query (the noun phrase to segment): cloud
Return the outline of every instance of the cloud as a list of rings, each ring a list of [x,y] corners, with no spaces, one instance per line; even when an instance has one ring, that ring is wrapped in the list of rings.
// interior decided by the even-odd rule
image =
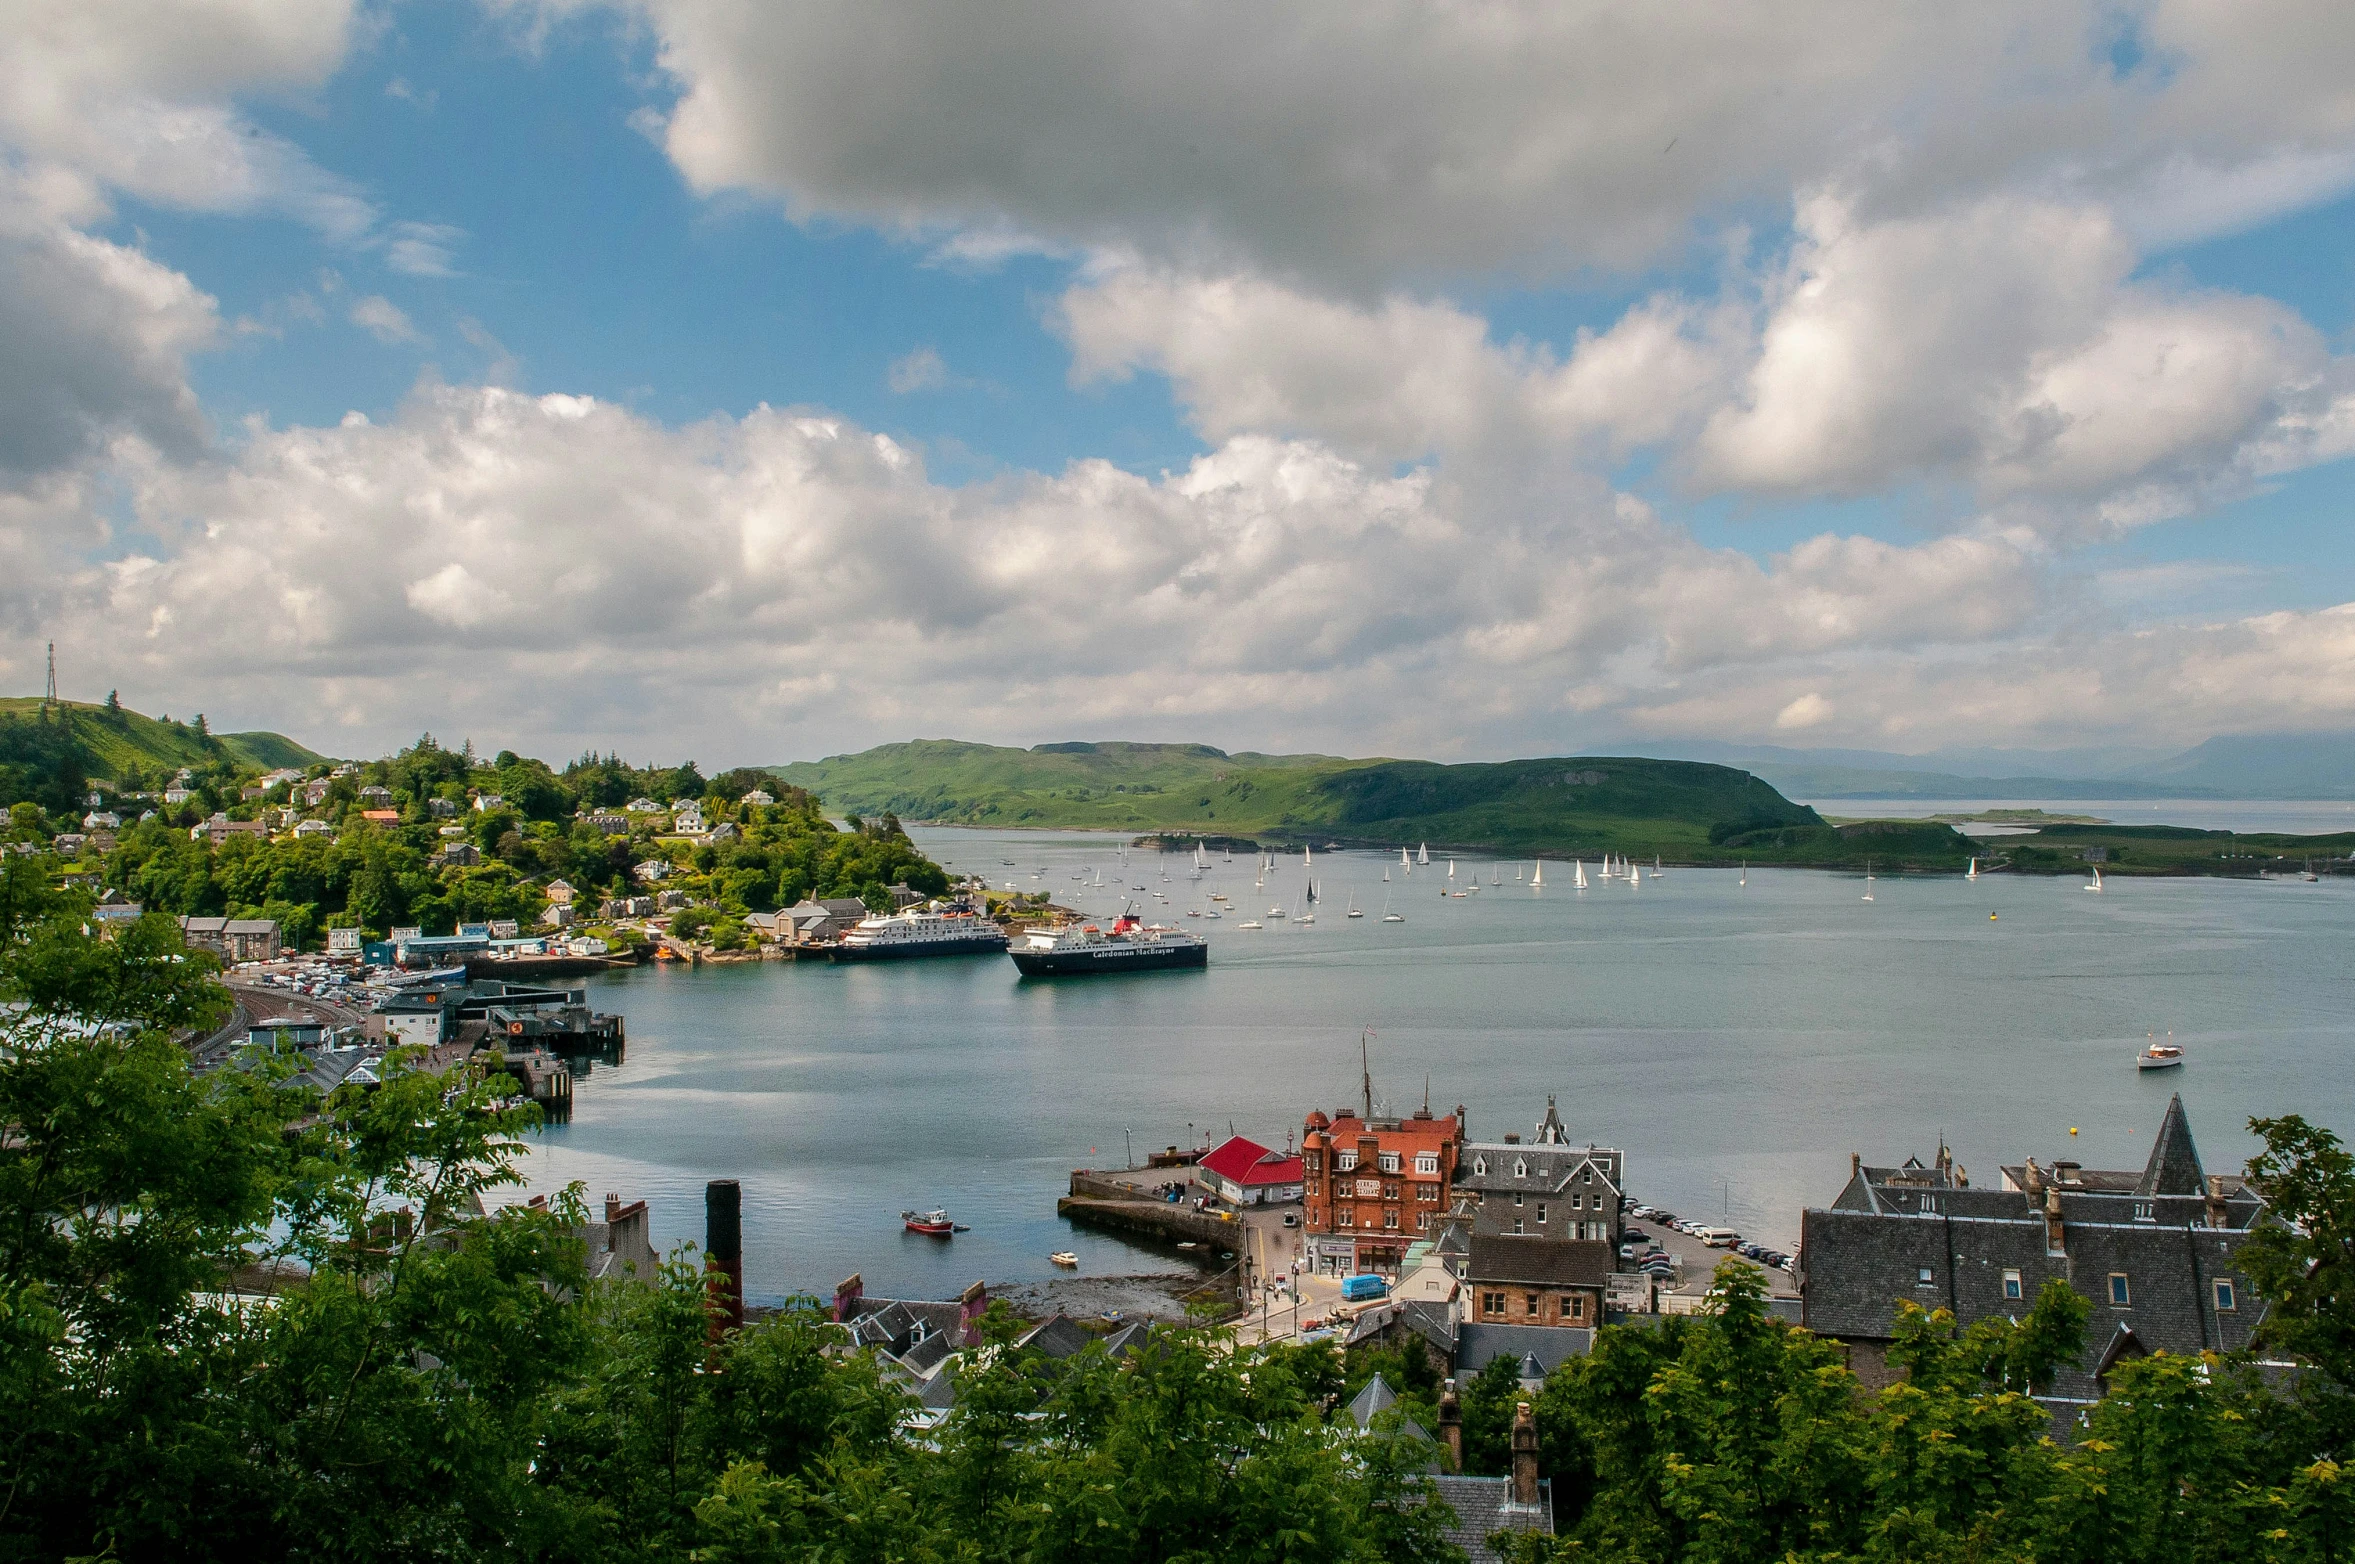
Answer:
[[[384,343],[414,343],[422,340],[406,313],[380,295],[369,295],[356,300],[349,313],[350,320]]]
[[[40,476],[90,463],[121,439],[137,440],[184,457],[202,448],[210,428],[186,379],[185,357],[215,341],[221,327],[214,299],[140,251],[83,233],[56,209],[52,192],[0,170],[0,358],[9,368],[0,378],[0,488],[26,485]]]
[[[452,265],[456,247],[466,236],[464,230],[448,225],[403,221],[391,225],[384,242],[387,264],[394,270],[408,275],[440,278],[456,275]]]
[[[1653,7],[1636,12],[1554,5],[1144,8],[1061,3],[982,11],[944,0],[877,11],[845,0],[772,8],[721,0],[634,0],[679,95],[664,119],[669,154],[698,188],[761,191],[791,211],[931,236],[1116,252],[1198,273],[1242,270],[1367,296],[1456,275],[1553,275],[1644,263],[1733,215],[1828,182],[1857,190],[1867,215],[1898,216],[2011,190],[2041,190],[2064,205],[2115,204],[2132,232],[2175,240],[2221,231],[2345,190],[2355,179],[2355,122],[2343,86],[2355,73],[2355,17],[2319,0],[2220,8],[2188,0],[1906,8],[1817,0],[1767,11]],[[2117,65],[2121,29],[2142,54],[2132,69]]]
[[[936,349],[929,347],[920,347],[893,361],[887,369],[887,384],[892,392],[903,395],[941,389],[950,384],[946,363]]]

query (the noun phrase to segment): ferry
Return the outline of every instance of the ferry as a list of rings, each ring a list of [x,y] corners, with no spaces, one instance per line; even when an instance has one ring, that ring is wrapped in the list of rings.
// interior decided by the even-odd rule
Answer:
[[[1007,953],[1024,976],[1076,975],[1206,967],[1208,944],[1201,936],[1165,925],[1144,925],[1134,914],[1124,911],[1107,932],[1094,923],[1031,929]]]
[[[975,954],[996,954],[1006,949],[1007,935],[991,920],[973,913],[925,909],[864,918],[829,951],[834,961],[864,961]]]

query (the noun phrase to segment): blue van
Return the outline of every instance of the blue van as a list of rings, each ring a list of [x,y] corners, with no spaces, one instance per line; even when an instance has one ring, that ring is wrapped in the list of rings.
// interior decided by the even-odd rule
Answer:
[[[1343,1301],[1354,1302],[1381,1299],[1388,1296],[1389,1286],[1385,1279],[1376,1274],[1361,1274],[1344,1279],[1341,1290]]]

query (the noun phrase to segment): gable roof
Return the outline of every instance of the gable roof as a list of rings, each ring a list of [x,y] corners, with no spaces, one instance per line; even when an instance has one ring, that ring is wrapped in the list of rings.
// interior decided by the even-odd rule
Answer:
[[[1075,1321],[1065,1315],[1058,1314],[1034,1328],[1018,1340],[1017,1346],[1037,1349],[1050,1359],[1059,1360],[1074,1356],[1096,1339]]]
[[[1217,1176],[1245,1186],[1295,1184],[1303,1182],[1302,1162],[1298,1156],[1278,1153],[1239,1135],[1232,1137],[1200,1158],[1198,1165]]]
[[[1571,1357],[1588,1355],[1595,1335],[1591,1328],[1466,1322],[1460,1325],[1454,1369],[1459,1380],[1476,1374],[1492,1359],[1502,1355],[1519,1364],[1525,1357],[1534,1357],[1548,1374]]]
[[[1571,1240],[1529,1235],[1489,1234],[1475,1231],[1471,1237],[1467,1279],[1475,1285],[1487,1282],[1510,1282],[1546,1287],[1603,1288],[1617,1258],[1610,1244],[1597,1240]]]
[[[1470,1564],[1490,1564],[1501,1557],[1486,1540],[1499,1531],[1552,1535],[1554,1531],[1551,1479],[1539,1480],[1537,1506],[1514,1505],[1510,1477],[1443,1475],[1432,1478],[1440,1496],[1456,1514],[1455,1524],[1443,1528],[1448,1539],[1463,1551]]]
[[[1375,1416],[1397,1403],[1397,1394],[1378,1371],[1349,1404],[1348,1413],[1361,1429],[1370,1428]]]

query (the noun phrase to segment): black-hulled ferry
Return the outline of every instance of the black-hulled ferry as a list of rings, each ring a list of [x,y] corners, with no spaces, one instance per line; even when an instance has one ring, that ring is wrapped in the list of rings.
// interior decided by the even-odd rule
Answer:
[[[870,961],[973,954],[995,954],[1007,948],[1006,934],[989,918],[963,911],[913,910],[903,913],[873,916],[859,921],[830,952],[834,961]]]
[[[1029,930],[1007,950],[1009,955],[1024,976],[1064,976],[1207,967],[1207,940],[1178,928],[1144,924],[1132,913],[1125,910],[1108,933],[1092,923]]]

